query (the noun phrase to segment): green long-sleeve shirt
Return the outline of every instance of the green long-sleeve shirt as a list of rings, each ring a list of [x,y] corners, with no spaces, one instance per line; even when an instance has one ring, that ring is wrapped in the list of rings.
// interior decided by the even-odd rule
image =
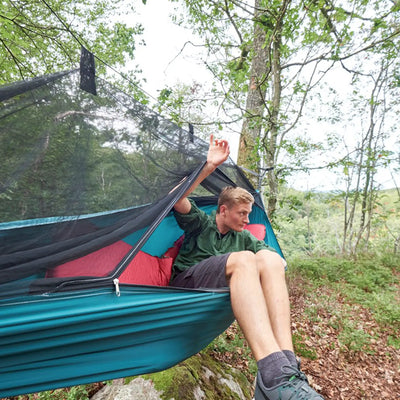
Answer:
[[[179,226],[184,230],[185,236],[182,246],[174,263],[174,269],[182,271],[213,255],[220,255],[232,252],[247,250],[251,251],[255,253],[262,249],[275,250],[264,242],[255,238],[250,232],[246,230],[239,232],[231,230],[224,235],[219,232],[216,223],[216,213],[214,210],[210,216],[197,207],[195,203],[191,200],[191,211],[187,214],[181,214],[175,211],[174,212],[175,217]]]

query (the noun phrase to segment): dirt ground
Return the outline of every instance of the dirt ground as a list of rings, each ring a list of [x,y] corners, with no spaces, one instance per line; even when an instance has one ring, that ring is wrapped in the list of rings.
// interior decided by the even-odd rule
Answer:
[[[325,400],[400,400],[400,350],[387,346],[387,339],[389,335],[398,337],[399,332],[392,332],[379,327],[368,311],[359,306],[350,308],[351,317],[359,329],[372,337],[368,346],[368,351],[350,351],[339,340],[339,329],[333,328],[332,318],[336,317],[323,307],[317,308],[319,314],[311,320],[306,310],[309,305],[303,295],[304,292],[298,284],[290,286],[290,294],[292,310],[292,327],[294,335],[301,340],[297,339],[297,345],[310,354],[310,357],[301,356],[301,368],[306,374],[312,387],[324,396]],[[222,361],[242,370],[252,380],[252,376],[248,370],[249,362],[244,357],[240,357],[241,349],[236,352],[220,354],[216,356]],[[316,297],[327,298],[331,297],[331,306],[338,310],[342,306],[349,310],[347,302],[326,289],[322,287]],[[240,329],[234,323],[225,334],[233,336]]]

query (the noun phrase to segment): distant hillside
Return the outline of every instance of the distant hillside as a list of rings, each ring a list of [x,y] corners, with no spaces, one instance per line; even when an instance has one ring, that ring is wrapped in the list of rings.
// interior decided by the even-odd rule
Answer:
[[[274,228],[283,251],[287,257],[304,254],[327,255],[341,254],[343,247],[345,208],[346,204],[344,194],[340,192],[303,192],[291,189],[286,189],[280,193],[279,206],[274,223]],[[362,243],[366,251],[376,253],[400,251],[399,247],[400,231],[400,203],[399,194],[396,189],[390,189],[377,192],[370,232],[368,238],[368,243]],[[361,206],[357,205],[353,230],[358,229],[361,212]],[[349,201],[347,205],[349,214]]]

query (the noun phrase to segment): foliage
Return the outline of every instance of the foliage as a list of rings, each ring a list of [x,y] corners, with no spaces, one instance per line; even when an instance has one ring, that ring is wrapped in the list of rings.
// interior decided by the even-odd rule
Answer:
[[[275,167],[274,176],[282,184],[292,171],[311,167],[316,154],[330,159],[324,165],[330,168],[336,167],[340,178],[348,185],[345,191],[333,193],[300,193],[281,189],[280,203],[274,223],[277,227],[279,241],[289,261],[289,278],[299,275],[309,282],[307,317],[317,322],[321,320],[321,313],[329,314],[329,325],[337,331],[342,352],[370,352],[374,335],[361,329],[352,318],[352,308],[362,307],[370,311],[382,328],[392,332],[387,339],[388,345],[399,349],[399,341],[394,332],[400,328],[399,302],[398,295],[400,264],[394,240],[400,236],[399,197],[394,191],[379,192],[374,175],[377,169],[395,163],[395,151],[389,150],[386,144],[398,122],[397,114],[399,82],[398,68],[399,4],[387,1],[356,1],[348,11],[348,4],[327,6],[326,2],[260,2],[265,13],[255,20],[253,7],[244,8],[233,2],[187,1],[190,18],[187,22],[203,36],[210,54],[219,55],[208,66],[216,78],[213,94],[223,96],[217,106],[230,116],[229,123],[248,114],[246,101],[251,82],[252,63],[257,53],[254,49],[254,23],[264,29],[264,44],[272,61],[272,39],[277,32],[280,36],[280,84],[282,88],[280,104],[273,103],[270,64],[259,79],[265,92],[262,105],[265,109],[258,120],[252,119],[253,126],[259,125],[262,135],[257,150],[264,146],[268,162]],[[121,66],[132,57],[141,27],[130,28],[122,23],[110,24],[110,15],[128,7],[122,1],[108,2],[82,1],[78,4],[58,1],[38,2],[1,0],[0,57],[2,69],[2,83],[74,66],[82,43],[110,65]],[[352,203],[354,214],[361,222],[367,206],[371,217],[368,237],[360,236],[361,244],[368,244],[368,254],[362,256],[361,246],[356,258],[333,257],[345,251],[344,208],[346,203]],[[179,87],[174,94],[169,88],[160,94],[161,103],[174,108],[177,116],[183,109],[182,105],[194,93]],[[233,336],[221,336],[208,348],[220,354],[247,347],[239,331]],[[322,73],[330,72],[338,62],[348,74],[351,97],[349,101],[335,88],[337,81]],[[86,398],[86,388],[77,386],[66,393],[56,391],[46,392],[31,398]],[[313,359],[316,355],[303,332],[299,330],[294,334],[295,346],[301,355]],[[108,158],[107,150],[92,142],[92,159],[88,174],[102,176],[94,167],[99,157]],[[107,177],[107,184],[123,187],[117,172],[118,161],[110,159],[112,174]],[[99,186],[97,195],[91,198],[100,208],[110,200],[107,196],[107,185]],[[337,308],[331,297],[320,291],[327,287],[346,299],[347,305]],[[267,137],[272,132],[279,140],[273,153]],[[255,367],[247,348],[240,356],[248,361],[252,372]],[[63,150],[66,158],[76,149],[71,141]],[[135,169],[140,160],[130,159],[124,167]],[[196,108],[196,114],[206,106],[202,97]],[[343,153],[333,151],[342,141],[345,145]],[[280,16],[284,21],[278,33],[276,21]],[[41,161],[50,165],[53,155],[49,151],[48,158]],[[318,141],[313,138],[313,131],[318,132]],[[31,187],[38,195],[44,191]],[[59,176],[55,173],[51,175],[55,182]],[[319,92],[312,94],[312,88],[319,88]],[[310,121],[301,122],[305,114]],[[218,117],[220,126],[226,121]],[[15,204],[16,212],[23,208]],[[322,74],[314,74],[314,67]],[[51,181],[47,190],[51,194]]]
[[[24,396],[17,396],[12,399],[19,400],[88,400],[91,389],[91,385],[79,385],[68,388],[45,391]]]
[[[168,87],[161,90],[158,97],[157,110],[162,115],[167,114],[171,120],[179,126],[189,130],[189,127],[182,124],[187,123],[197,127],[193,134],[202,138],[208,141],[209,135],[215,131],[215,124],[207,123],[207,114],[208,104],[213,101],[212,94],[207,93],[206,88],[200,83],[194,82],[190,85],[178,84],[172,88]]]
[[[344,192],[300,192],[290,189],[281,190],[279,206],[274,226],[284,254],[288,257],[298,256],[306,254],[323,255],[334,255],[342,253],[346,253],[343,247],[345,196]],[[371,229],[368,241],[368,253],[384,255],[397,252],[396,239],[400,232],[400,213],[397,190],[387,190],[377,192],[376,203],[371,219]],[[355,209],[356,215],[361,215],[361,204]],[[365,250],[361,247],[358,252],[362,254]]]
[[[388,168],[395,160],[392,152],[385,151],[390,141],[389,132],[397,127],[398,79],[399,58],[397,49],[400,30],[398,22],[399,7],[389,1],[361,0],[342,4],[310,1],[270,1],[256,0],[250,4],[220,1],[208,2],[184,1],[188,15],[175,16],[175,21],[192,29],[201,37],[208,52],[207,66],[215,75],[214,92],[221,99],[217,110],[224,110],[223,119],[217,114],[212,115],[225,128],[242,132],[238,163],[259,173],[259,182],[264,176],[264,168],[275,168],[266,174],[264,181],[270,218],[273,219],[280,185],[292,174],[299,170],[335,168],[341,180],[348,183],[348,191],[360,191],[362,200],[365,204],[360,228],[355,229],[356,220],[346,233],[353,241],[342,243],[354,248],[368,241],[369,226],[368,213],[373,204],[374,191],[377,187],[375,176],[377,170]],[[234,122],[239,115],[244,123],[240,129]],[[331,152],[332,146],[339,146],[338,151]]]
[[[40,1],[20,0],[16,2],[9,0],[1,0],[0,27],[0,64],[2,72],[0,79],[0,85],[27,78],[76,67],[79,61],[80,49],[83,45],[110,66],[120,68],[133,58],[138,36],[142,33],[142,27],[138,25],[131,27],[123,21],[122,16],[128,12],[133,12],[132,2],[121,0],[112,1],[108,0],[103,1],[83,0],[78,2],[55,0]],[[98,67],[104,70],[104,66],[99,63]]]

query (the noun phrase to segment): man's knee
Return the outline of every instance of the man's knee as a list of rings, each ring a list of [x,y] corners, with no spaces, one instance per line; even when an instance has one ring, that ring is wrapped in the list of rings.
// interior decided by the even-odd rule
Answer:
[[[232,252],[229,257],[227,261],[226,268],[226,273],[228,277],[239,270],[256,269],[256,254],[250,251],[240,251],[238,252]]]
[[[260,270],[267,269],[272,272],[281,273],[285,274],[285,269],[287,264],[285,260],[277,253],[273,251],[267,250],[261,250],[255,254],[256,258],[257,266]]]

